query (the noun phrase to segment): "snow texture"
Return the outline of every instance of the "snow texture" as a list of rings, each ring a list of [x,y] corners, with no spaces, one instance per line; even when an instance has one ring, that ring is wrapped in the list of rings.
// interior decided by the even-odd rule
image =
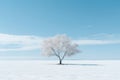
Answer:
[[[17,61],[12,60],[8,61],[9,60],[1,60],[0,63],[0,80],[120,80],[120,61],[118,60],[98,60],[94,61],[86,60],[87,61],[79,60],[65,60],[63,61],[64,65],[57,65],[57,61],[50,61],[32,60],[15,60]]]

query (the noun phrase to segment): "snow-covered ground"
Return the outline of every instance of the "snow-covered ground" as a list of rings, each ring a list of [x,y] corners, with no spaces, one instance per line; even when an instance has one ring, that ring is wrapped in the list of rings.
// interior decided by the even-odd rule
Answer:
[[[63,63],[67,65],[56,65],[57,61],[49,61],[31,60],[15,60],[17,61],[12,60],[8,61],[9,60],[1,60],[0,63],[0,80],[120,80],[120,61],[118,60],[102,60],[94,61],[72,60],[65,60]]]

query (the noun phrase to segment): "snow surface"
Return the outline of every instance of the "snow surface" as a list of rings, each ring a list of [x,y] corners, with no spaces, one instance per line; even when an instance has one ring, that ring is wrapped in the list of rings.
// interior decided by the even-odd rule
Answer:
[[[94,61],[72,60],[66,60],[64,61],[64,65],[56,65],[57,61],[50,61],[32,60],[15,60],[17,61],[12,60],[8,61],[9,60],[1,60],[0,63],[0,80],[120,80],[120,61],[118,60],[100,60]]]

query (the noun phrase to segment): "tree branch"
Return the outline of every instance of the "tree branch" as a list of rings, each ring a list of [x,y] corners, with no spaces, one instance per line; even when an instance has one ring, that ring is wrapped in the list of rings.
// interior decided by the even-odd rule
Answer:
[[[57,57],[61,60],[60,55],[58,55],[56,51],[55,52],[54,48],[51,48],[51,49]]]
[[[67,51],[66,50],[63,56],[62,59],[63,60],[67,53]]]

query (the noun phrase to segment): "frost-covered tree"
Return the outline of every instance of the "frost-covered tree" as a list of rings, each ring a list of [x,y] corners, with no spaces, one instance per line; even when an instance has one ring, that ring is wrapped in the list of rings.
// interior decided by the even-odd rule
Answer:
[[[42,48],[41,47],[42,51],[42,54],[46,56],[56,56],[59,60],[59,64],[62,64],[62,60],[66,57],[64,56],[71,56],[75,54],[75,53],[79,53],[78,45],[72,42],[72,41],[68,36],[64,35],[56,35],[56,36],[49,38],[48,38],[43,41]]]

